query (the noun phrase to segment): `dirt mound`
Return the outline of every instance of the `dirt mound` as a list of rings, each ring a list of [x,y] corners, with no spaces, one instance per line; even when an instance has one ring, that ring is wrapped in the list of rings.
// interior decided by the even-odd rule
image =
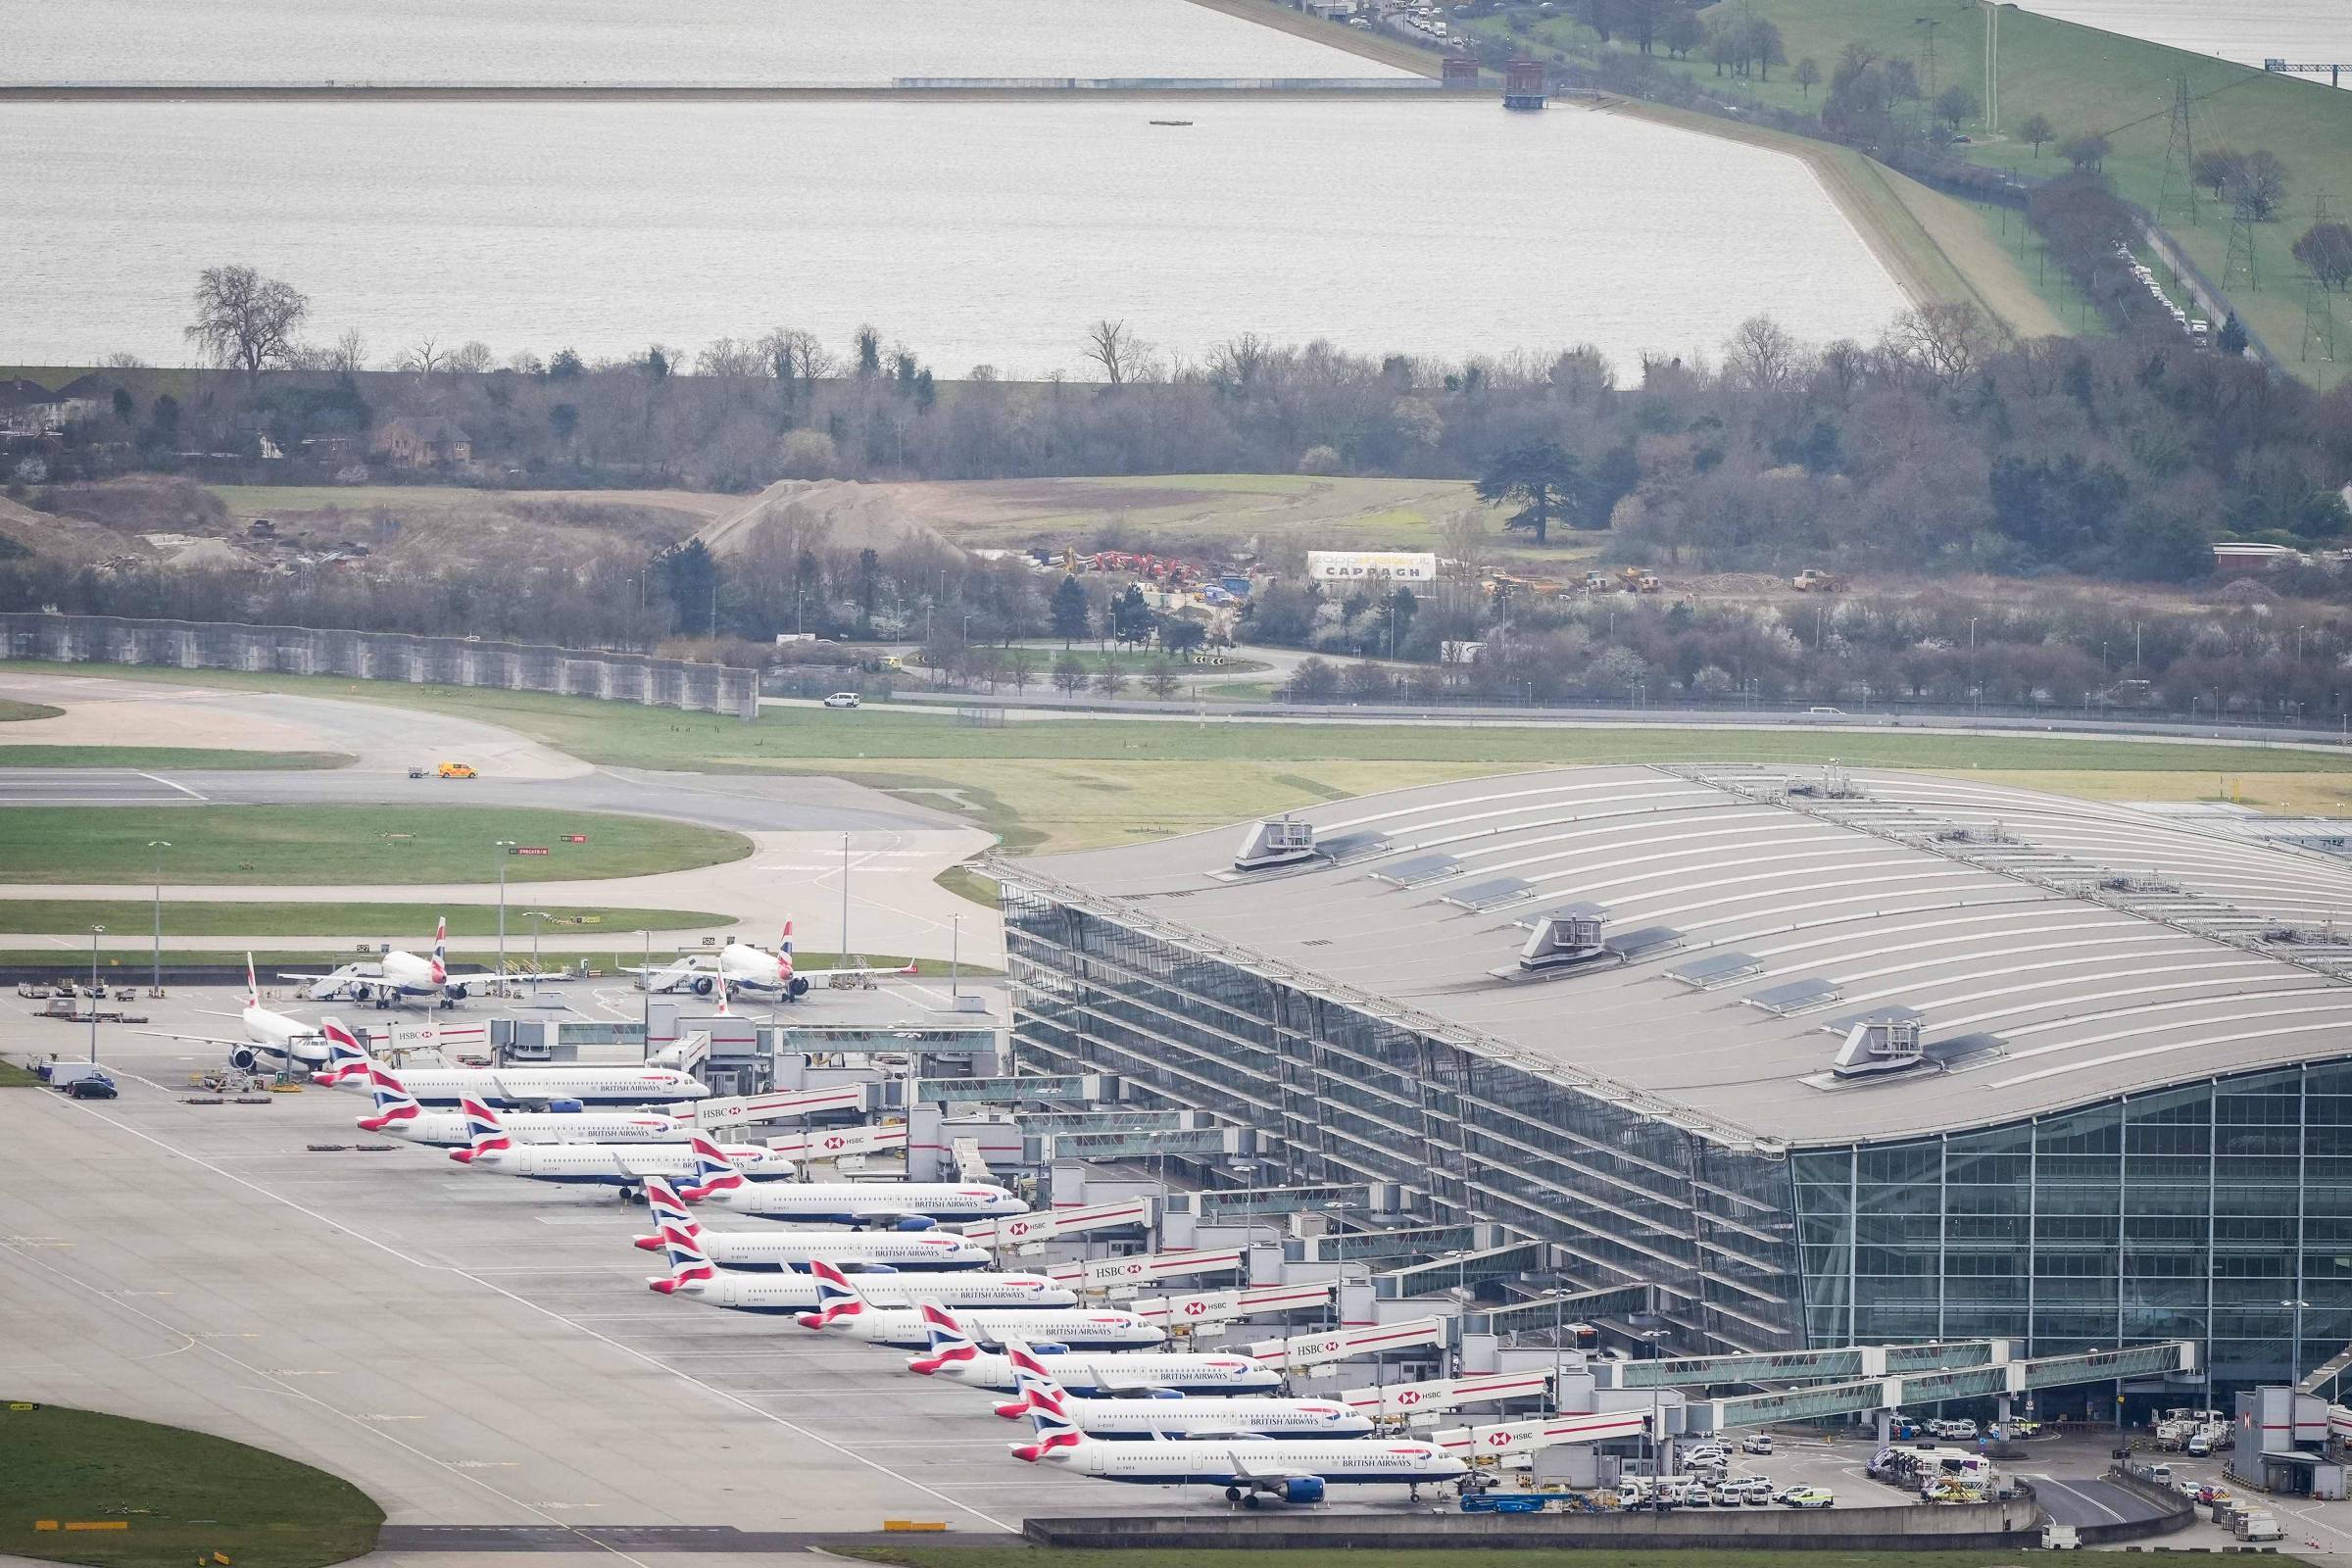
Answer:
[[[215,533],[226,527],[229,517],[227,508],[216,494],[201,484],[181,478],[143,476],[91,484],[52,486],[38,494],[38,509],[114,527],[191,533]]]
[[[0,497],[0,557],[24,554],[75,564],[90,564],[127,555],[146,557],[151,550],[137,534],[121,533],[86,519],[44,513]]]
[[[837,547],[890,549],[911,542],[950,543],[940,531],[919,518],[919,493],[935,488],[929,485],[875,484],[835,480],[781,480],[704,525],[695,536],[716,555],[744,554],[771,531],[786,530],[821,537]]]

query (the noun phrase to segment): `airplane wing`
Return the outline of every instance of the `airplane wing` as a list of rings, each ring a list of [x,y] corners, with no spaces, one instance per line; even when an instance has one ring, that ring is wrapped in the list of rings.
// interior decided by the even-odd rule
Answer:
[[[918,973],[918,964],[912,960],[905,965],[897,967],[851,966],[796,971],[814,982],[817,978],[844,977],[912,977]]]
[[[1236,1478],[1259,1487],[1278,1486],[1291,1480],[1311,1479],[1311,1473],[1299,1469],[1275,1466],[1252,1466],[1237,1448],[1231,1456]]]
[[[180,1033],[147,1030],[132,1031],[142,1036],[183,1043],[195,1043],[233,1048],[244,1047],[279,1054],[278,1048],[242,1038],[234,1039]]]
[[[332,973],[303,973],[279,972],[275,974],[274,978],[281,981],[312,983],[357,977],[346,970],[339,970]]]

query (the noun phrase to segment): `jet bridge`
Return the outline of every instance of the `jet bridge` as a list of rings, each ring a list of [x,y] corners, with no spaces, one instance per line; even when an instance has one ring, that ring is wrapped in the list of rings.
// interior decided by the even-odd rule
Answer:
[[[1716,1431],[1787,1421],[1868,1413],[1947,1399],[2010,1396],[2045,1389],[2195,1371],[2195,1343],[2180,1341],[2115,1350],[2034,1358],[2020,1358],[1902,1375],[1876,1376],[1776,1392],[1692,1402],[1691,1429]]]

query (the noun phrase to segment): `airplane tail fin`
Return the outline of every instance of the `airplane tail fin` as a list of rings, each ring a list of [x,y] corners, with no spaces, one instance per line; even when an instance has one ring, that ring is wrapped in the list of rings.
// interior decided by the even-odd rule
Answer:
[[[1054,1451],[1077,1448],[1086,1441],[1081,1430],[1058,1398],[1047,1400],[1033,1398],[1028,1413],[1036,1439],[1032,1443],[1011,1446],[1014,1456],[1035,1463]]]
[[[695,1234],[663,1224],[660,1230],[670,1271],[666,1277],[648,1281],[649,1287],[662,1294],[671,1294],[686,1286],[711,1282],[716,1272]]]
[[[717,1194],[738,1189],[744,1185],[744,1178],[725,1152],[706,1132],[697,1131],[688,1140],[695,1157],[696,1173],[687,1185],[677,1191],[687,1200],[700,1200]]]
[[[815,1283],[817,1305],[815,1310],[799,1314],[797,1320],[806,1328],[821,1330],[835,1323],[862,1315],[867,1309],[867,1302],[845,1275],[829,1261],[819,1258],[811,1260],[810,1271]]]
[[[329,1016],[321,1020],[320,1028],[326,1044],[328,1062],[326,1068],[314,1075],[314,1082],[326,1086],[353,1083],[371,1084],[372,1063],[367,1051],[340,1018]]]
[[[639,1239],[639,1245],[649,1250],[660,1250],[663,1246],[662,1235],[673,1231],[700,1244],[702,1228],[685,1201],[666,1178],[653,1175],[645,1180],[644,1192],[650,1215],[658,1235]]]
[[[908,1358],[908,1369],[924,1375],[936,1374],[949,1366],[975,1361],[980,1353],[979,1346],[949,1310],[935,1303],[925,1302],[918,1309],[928,1337],[928,1347],[925,1352]]]
[[[247,985],[246,1004],[248,1007],[259,1008],[261,1000],[253,956],[250,951],[246,953]]]
[[[1044,1404],[1066,1413],[1062,1403],[1068,1396],[1049,1369],[1024,1341],[1007,1336],[1004,1348],[1013,1374],[1017,1397],[1014,1402],[1022,1412],[1033,1410]]]
[[[406,1089],[392,1069],[382,1064],[370,1062],[370,1089],[375,1106],[375,1114],[358,1119],[358,1126],[365,1130],[377,1131],[399,1122],[414,1120],[421,1115],[422,1107]]]
[[[437,918],[435,935],[432,952],[430,978],[435,985],[445,984],[447,980],[446,956],[447,942],[446,919],[445,915]]]
[[[451,1151],[451,1157],[462,1163],[468,1163],[486,1153],[514,1149],[514,1144],[497,1112],[481,1100],[469,1095],[461,1100],[468,1142],[467,1149]]]

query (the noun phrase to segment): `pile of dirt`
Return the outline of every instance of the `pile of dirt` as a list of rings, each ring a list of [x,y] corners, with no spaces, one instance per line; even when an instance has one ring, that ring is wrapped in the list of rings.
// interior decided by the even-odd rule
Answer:
[[[127,555],[145,559],[153,552],[137,534],[121,533],[86,519],[41,512],[0,497],[0,558],[24,554],[78,565],[89,565]]]
[[[158,530],[194,534],[219,533],[229,524],[228,509],[213,491],[188,479],[158,476],[140,476],[91,484],[50,486],[34,496],[35,509],[109,526],[139,531]]]

